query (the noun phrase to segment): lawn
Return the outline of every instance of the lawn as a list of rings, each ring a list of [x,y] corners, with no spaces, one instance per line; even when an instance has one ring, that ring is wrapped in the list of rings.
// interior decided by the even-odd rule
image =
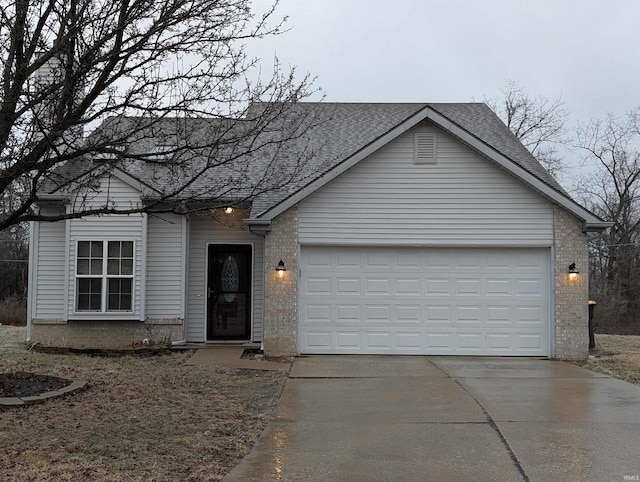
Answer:
[[[71,395],[28,406],[0,409],[0,481],[143,481],[200,481],[219,480],[248,452],[272,417],[286,378],[285,373],[187,366],[185,362],[193,352],[177,352],[155,356],[137,356],[101,357],[78,354],[48,354],[25,350],[24,342],[25,327],[0,326],[0,372],[26,371],[62,377],[83,379],[89,382],[85,390]]]
[[[607,374],[635,384],[640,384],[640,336],[622,335],[596,335],[596,348],[593,352],[594,357],[585,362],[581,362],[580,365],[595,371]]]
[[[23,343],[25,327],[0,326],[0,372],[27,371],[56,376],[89,380],[87,389],[72,395],[29,406],[0,409],[0,481],[197,481],[219,480],[248,452],[272,417],[286,378],[285,373],[187,366],[185,362],[192,352],[174,352],[168,355],[104,357],[75,354],[58,355],[28,351]],[[597,353],[603,356],[579,364],[640,385],[640,336],[596,335]]]

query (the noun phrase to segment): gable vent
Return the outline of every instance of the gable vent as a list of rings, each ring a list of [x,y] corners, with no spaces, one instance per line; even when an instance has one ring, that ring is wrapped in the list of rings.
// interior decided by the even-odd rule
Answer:
[[[437,138],[435,133],[414,133],[414,163],[437,163]]]

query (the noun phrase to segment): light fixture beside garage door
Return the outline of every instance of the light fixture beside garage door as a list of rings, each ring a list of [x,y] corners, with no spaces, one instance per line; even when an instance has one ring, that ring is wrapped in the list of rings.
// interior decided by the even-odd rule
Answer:
[[[281,259],[279,262],[277,267],[275,271],[277,272],[279,277],[282,278],[283,278],[286,271],[287,271],[283,260]]]
[[[577,280],[579,275],[579,271],[576,267],[576,263],[571,263],[569,266],[569,278],[572,282]]]

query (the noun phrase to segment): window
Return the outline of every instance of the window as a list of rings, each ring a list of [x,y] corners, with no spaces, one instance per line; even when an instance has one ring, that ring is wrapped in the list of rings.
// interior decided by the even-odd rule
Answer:
[[[76,279],[76,312],[131,312],[133,303],[134,241],[78,241],[77,246]]]

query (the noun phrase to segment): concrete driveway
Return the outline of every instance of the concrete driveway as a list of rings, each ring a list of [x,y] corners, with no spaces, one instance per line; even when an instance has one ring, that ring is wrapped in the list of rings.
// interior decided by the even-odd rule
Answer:
[[[495,358],[347,356],[311,356],[296,358],[283,393],[276,418],[253,450],[224,480],[229,481],[299,480],[320,481],[518,481],[587,481],[640,480],[640,387],[562,362],[545,360]]]

